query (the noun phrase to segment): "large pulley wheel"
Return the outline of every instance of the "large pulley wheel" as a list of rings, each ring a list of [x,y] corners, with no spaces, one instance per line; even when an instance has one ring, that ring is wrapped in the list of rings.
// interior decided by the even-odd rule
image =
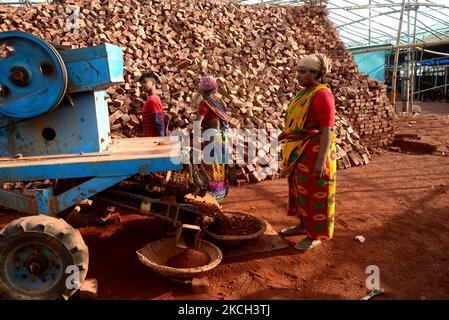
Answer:
[[[2,32],[0,38],[0,113],[15,118],[32,118],[43,114],[58,106],[66,93],[68,81],[67,72],[65,65],[60,55],[53,46],[41,39],[33,35],[22,32]]]
[[[84,281],[88,268],[88,249],[83,240],[80,233],[63,220],[46,216],[40,215],[21,218],[9,223],[0,233],[0,297],[8,299],[27,300],[51,300],[69,297],[79,289],[79,285]]]

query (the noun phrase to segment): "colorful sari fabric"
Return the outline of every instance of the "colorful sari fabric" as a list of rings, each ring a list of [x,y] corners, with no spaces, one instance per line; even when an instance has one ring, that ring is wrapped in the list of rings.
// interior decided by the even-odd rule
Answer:
[[[213,153],[209,161],[205,161],[202,163],[208,178],[209,192],[214,195],[217,201],[224,200],[228,192],[228,175],[229,167],[227,159],[228,159],[227,137],[224,131],[211,128],[212,133],[212,139],[206,143],[205,149],[209,146],[213,146],[214,143],[217,148],[213,149]],[[222,152],[214,152],[218,149]]]
[[[294,98],[287,111],[286,122],[286,131],[287,141],[284,150],[283,168],[288,171],[289,192],[288,214],[298,216],[301,220],[301,224],[311,239],[316,240],[329,240],[333,237],[334,225],[336,181],[336,156],[335,137],[333,133],[331,147],[326,156],[326,175],[321,179],[314,179],[313,172],[316,160],[320,150],[320,130],[303,130],[308,109],[315,93],[319,90],[327,88],[321,85],[311,89],[303,91]]]
[[[210,96],[203,100],[211,111],[219,117],[221,121],[221,128],[220,130],[213,128],[206,129],[212,131],[212,139],[206,143],[206,147],[211,145],[209,144],[215,144],[221,152],[214,153],[210,162],[209,163],[205,162],[203,164],[207,177],[208,175],[209,193],[213,194],[218,202],[225,199],[228,193],[228,178],[229,174],[228,155],[228,143],[226,133],[228,126],[229,118],[225,112],[225,104],[219,99]]]
[[[329,240],[333,237],[335,208],[336,178],[336,150],[334,141],[326,157],[326,175],[321,179],[315,179],[313,176],[313,171],[316,159],[320,149],[320,135],[314,135],[304,149],[299,158],[292,172],[288,177],[289,185],[289,194],[288,215],[296,215],[301,219],[301,224],[311,238],[315,240]]]
[[[298,95],[296,95],[289,105],[285,117],[285,133],[287,137],[283,152],[283,158],[282,167],[287,173],[291,172],[299,156],[302,152],[309,141],[309,139],[302,138],[303,132],[302,134],[303,129],[311,103],[315,95],[319,90],[328,89],[327,86],[320,84],[309,89],[301,91]]]
[[[221,121],[221,125],[222,129],[227,130],[229,126],[228,123],[229,123],[231,119],[229,117],[225,112],[225,104],[221,99],[211,96],[209,96],[203,100],[207,105],[210,110],[217,116],[219,117]]]

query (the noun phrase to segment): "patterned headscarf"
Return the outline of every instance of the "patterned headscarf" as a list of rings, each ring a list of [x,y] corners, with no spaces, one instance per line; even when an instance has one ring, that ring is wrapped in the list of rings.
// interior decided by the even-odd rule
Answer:
[[[201,92],[208,91],[216,90],[218,87],[218,85],[216,79],[211,75],[204,75],[200,82],[199,88]]]
[[[322,77],[326,75],[330,72],[331,68],[331,61],[323,54],[313,54],[311,55],[305,56],[305,57],[301,59],[298,65],[298,67],[300,67],[311,70],[315,71]]]

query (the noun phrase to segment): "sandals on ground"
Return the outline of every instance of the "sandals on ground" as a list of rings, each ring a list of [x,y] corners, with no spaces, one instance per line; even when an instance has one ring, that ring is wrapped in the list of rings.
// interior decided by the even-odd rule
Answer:
[[[314,240],[308,237],[300,241],[295,245],[295,249],[299,250],[300,251],[306,251],[314,248],[318,246],[322,243],[320,240]]]

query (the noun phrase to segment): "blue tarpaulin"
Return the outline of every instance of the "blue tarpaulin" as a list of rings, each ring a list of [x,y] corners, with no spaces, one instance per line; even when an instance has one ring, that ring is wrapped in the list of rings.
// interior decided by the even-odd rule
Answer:
[[[353,55],[354,59],[357,64],[359,69],[362,73],[366,73],[369,77],[377,79],[381,81],[385,81],[385,56],[390,51],[386,50],[380,50],[382,51],[377,51],[361,53],[354,53]],[[385,45],[377,45],[375,46],[363,47],[353,48],[349,51],[354,51],[373,48],[379,47],[383,47]]]

